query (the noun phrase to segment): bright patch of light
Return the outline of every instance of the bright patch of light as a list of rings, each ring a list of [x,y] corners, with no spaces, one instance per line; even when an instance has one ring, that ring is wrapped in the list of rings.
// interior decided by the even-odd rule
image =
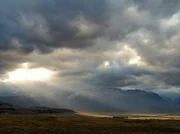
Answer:
[[[9,72],[8,75],[8,80],[6,81],[39,81],[47,79],[52,75],[52,72],[43,68],[39,68],[35,69],[18,69],[12,72]]]
[[[144,39],[142,40],[144,43],[148,43],[150,41],[148,39]]]
[[[111,66],[109,61],[105,61],[101,64],[100,64],[98,68],[101,69],[106,69],[110,67]]]
[[[104,67],[106,68],[110,66],[109,62],[107,61],[105,62],[104,63]]]
[[[28,63],[23,63],[23,67],[26,68],[28,68]]]
[[[135,65],[145,65],[145,63],[143,63],[141,58],[138,54],[136,50],[127,45],[123,45],[125,46],[123,47],[125,51],[129,54],[130,58],[126,61],[128,61],[128,64]],[[142,40],[147,43],[149,41],[147,40]]]
[[[135,58],[130,60],[129,63],[130,64],[139,64],[141,59],[139,56]]]
[[[180,13],[178,13],[180,12],[176,13],[171,17],[167,19],[162,20],[162,26],[167,28],[175,26],[180,23]]]
[[[129,48],[126,44],[124,47],[125,50],[129,50]]]
[[[46,80],[50,78],[52,76],[53,72],[44,68],[38,68],[32,69],[28,69],[28,63],[24,63],[23,66],[25,68],[15,70],[11,72],[8,73],[7,76],[8,74],[8,79],[4,80],[7,81],[13,81],[11,82],[16,81],[41,81]]]

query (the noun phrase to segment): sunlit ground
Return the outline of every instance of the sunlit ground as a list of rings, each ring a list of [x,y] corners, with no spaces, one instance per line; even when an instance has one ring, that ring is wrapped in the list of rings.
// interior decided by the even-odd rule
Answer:
[[[109,112],[111,113],[105,112],[90,112],[76,111],[77,113],[77,115],[79,115],[91,117],[105,118],[122,117],[127,117],[127,119],[134,120],[180,120],[180,116],[179,115],[175,115],[161,114],[139,114],[123,113],[115,113],[111,112],[113,113]]]

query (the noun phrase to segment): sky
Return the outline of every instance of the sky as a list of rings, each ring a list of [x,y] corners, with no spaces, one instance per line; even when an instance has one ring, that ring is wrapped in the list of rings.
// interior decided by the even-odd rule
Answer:
[[[14,94],[21,92],[30,95],[47,96],[52,99],[56,99],[58,94],[62,95],[68,92],[72,93],[68,97],[80,94],[98,99],[98,95],[93,91],[100,90],[101,94],[105,88],[134,89],[139,89],[147,91],[154,92],[171,97],[177,96],[180,91],[180,36],[180,0],[32,0],[28,1],[20,0],[0,0],[0,90],[1,94],[9,93]]]

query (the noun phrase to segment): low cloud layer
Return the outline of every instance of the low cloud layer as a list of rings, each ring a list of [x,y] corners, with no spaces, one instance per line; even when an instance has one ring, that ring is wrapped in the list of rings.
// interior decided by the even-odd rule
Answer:
[[[180,72],[180,53],[180,26],[180,2],[177,0],[148,0],[144,1],[138,0],[98,0],[94,1],[84,0],[33,0],[29,1],[17,0],[1,0],[0,3],[0,68],[0,78],[2,81],[8,77],[8,72],[22,68],[22,63],[28,63],[29,68],[46,68],[56,73],[51,80],[47,81],[48,85],[41,83],[41,89],[43,86],[45,92],[39,91],[40,95],[46,92],[50,93],[53,87],[58,92],[65,93],[64,90],[69,90],[75,94],[82,94],[85,96],[93,96],[90,89],[102,88],[102,93],[104,88],[139,89],[162,93],[163,94],[173,94],[179,92]],[[22,87],[33,91],[37,90],[39,83],[32,85],[28,84],[22,85],[17,82],[2,83],[0,89],[5,89],[4,84],[10,88],[7,89],[12,91],[14,85],[23,92]]]

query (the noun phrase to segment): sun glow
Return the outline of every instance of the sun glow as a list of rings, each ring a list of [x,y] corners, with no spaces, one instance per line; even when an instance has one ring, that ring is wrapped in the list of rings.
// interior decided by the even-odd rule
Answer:
[[[138,55],[137,57],[130,60],[129,63],[130,64],[139,64],[141,59]]]
[[[38,68],[32,69],[28,69],[28,63],[24,63],[23,66],[24,68],[14,70],[14,71],[8,73],[8,79],[5,81],[41,81],[49,79],[52,75],[52,71],[48,70],[44,68]]]

